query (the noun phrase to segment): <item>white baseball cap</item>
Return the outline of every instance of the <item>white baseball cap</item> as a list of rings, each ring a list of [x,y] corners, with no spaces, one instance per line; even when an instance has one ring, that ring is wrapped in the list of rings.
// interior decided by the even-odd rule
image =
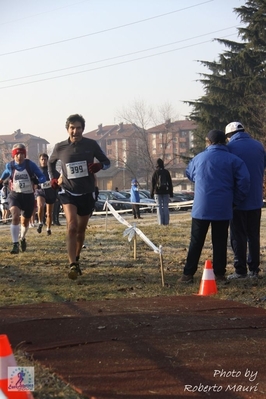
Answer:
[[[244,130],[244,128],[242,124],[243,123],[237,122],[232,122],[228,124],[225,129],[225,133],[226,135],[232,133],[236,132],[240,130]]]

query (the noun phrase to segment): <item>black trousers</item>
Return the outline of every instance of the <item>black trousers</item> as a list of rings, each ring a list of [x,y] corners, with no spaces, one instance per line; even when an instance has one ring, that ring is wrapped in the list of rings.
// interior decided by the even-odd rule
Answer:
[[[230,236],[231,244],[234,254],[234,266],[238,274],[247,274],[247,264],[250,271],[258,271],[260,263],[260,231],[261,209],[257,209],[255,210],[243,211],[234,209],[233,218],[230,223]],[[248,258],[247,255],[247,247],[248,249]]]
[[[227,244],[228,234],[229,220],[216,221],[208,220],[204,220],[192,218],[191,233],[191,237],[189,249],[186,262],[184,269],[184,275],[194,275],[197,270],[198,264],[202,250],[206,237],[208,230],[210,224],[211,226],[211,235],[213,250],[213,267],[215,275],[223,276],[226,272],[227,254]]]
[[[132,210],[134,218],[140,218],[140,214],[139,205],[135,204],[132,205]]]
[[[60,198],[57,198],[54,204],[53,213],[53,222],[54,224],[58,224],[59,222],[59,215],[61,203],[62,202],[58,199]]]

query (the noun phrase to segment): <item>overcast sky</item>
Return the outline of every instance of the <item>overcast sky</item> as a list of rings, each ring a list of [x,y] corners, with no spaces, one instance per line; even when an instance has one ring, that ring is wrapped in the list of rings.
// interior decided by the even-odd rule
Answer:
[[[185,119],[192,109],[182,101],[195,100],[204,94],[202,85],[198,82],[200,72],[209,72],[195,60],[213,61],[226,49],[212,39],[225,38],[239,41],[237,28],[241,23],[232,9],[246,4],[244,0],[70,0],[0,0],[0,89],[1,115],[0,134],[12,134],[16,129],[47,139],[52,145],[66,138],[65,121],[70,114],[81,113],[86,119],[86,132],[96,129],[99,124],[107,125],[121,122],[117,115],[137,101],[141,101],[155,109],[165,104],[171,104],[178,119]]]

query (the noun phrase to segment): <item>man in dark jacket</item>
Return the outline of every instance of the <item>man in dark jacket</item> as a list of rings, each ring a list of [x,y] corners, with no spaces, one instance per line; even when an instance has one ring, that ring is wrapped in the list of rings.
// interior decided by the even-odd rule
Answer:
[[[265,151],[263,145],[258,141],[253,139],[245,130],[243,126],[240,122],[231,122],[226,126],[225,131],[226,136],[229,140],[227,146],[230,152],[236,155],[244,161],[250,174],[250,190],[246,199],[235,207],[233,213],[233,218],[230,223],[230,231],[231,245],[234,252],[234,262],[235,272],[228,276],[228,279],[247,278],[247,263],[249,270],[249,277],[254,278],[258,277],[260,261],[260,231],[261,209],[263,205],[263,185],[264,169],[266,164],[265,157]],[[247,244],[248,242],[249,253],[247,259]]]
[[[213,251],[213,269],[217,280],[225,280],[227,257],[227,245],[229,221],[232,217],[233,213],[233,204],[239,205],[246,197],[249,191],[250,183],[249,173],[245,164],[241,159],[230,153],[225,143],[225,136],[224,132],[217,130],[213,130],[208,133],[209,146],[202,152],[195,156],[189,164],[186,171],[187,177],[195,183],[195,193],[192,211],[191,239],[187,258],[182,277],[178,282],[185,283],[193,282],[193,277],[197,270],[199,260],[209,226],[211,223],[211,231]]]
[[[155,198],[157,205],[157,219],[159,225],[169,225],[169,210],[168,206],[169,202],[169,197],[173,198],[173,188],[171,176],[168,170],[165,169],[163,160],[159,158],[156,165],[156,170],[153,175],[152,179],[151,198]]]

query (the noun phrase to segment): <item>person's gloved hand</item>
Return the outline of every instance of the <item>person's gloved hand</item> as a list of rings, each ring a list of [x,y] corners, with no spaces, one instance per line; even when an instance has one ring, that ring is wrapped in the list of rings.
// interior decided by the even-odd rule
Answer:
[[[51,182],[51,187],[55,190],[60,188],[60,186],[58,184],[58,179],[53,178],[50,182]]]
[[[88,163],[88,168],[89,172],[94,174],[95,173],[96,173],[102,169],[103,168],[103,164],[99,162],[100,163]]]

